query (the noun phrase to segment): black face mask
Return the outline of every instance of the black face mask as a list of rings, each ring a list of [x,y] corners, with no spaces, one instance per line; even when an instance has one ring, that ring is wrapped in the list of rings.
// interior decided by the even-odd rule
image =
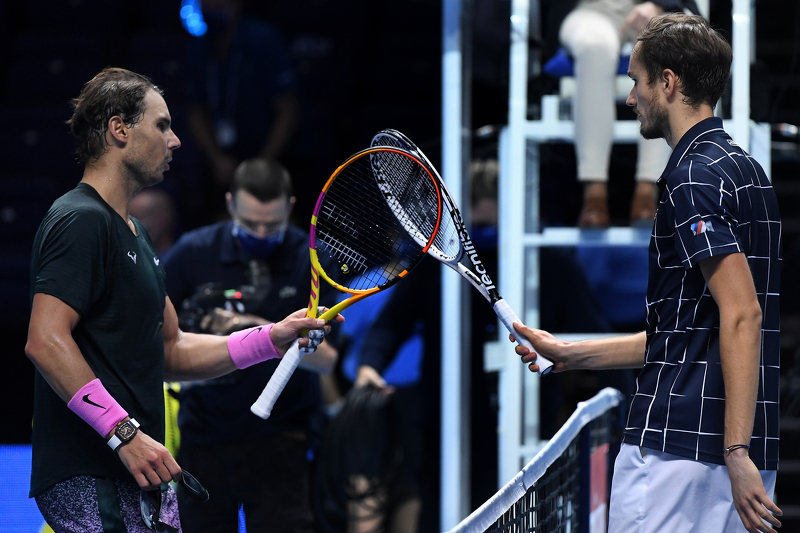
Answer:
[[[243,251],[252,257],[263,258],[269,257],[276,248],[283,242],[285,234],[285,228],[278,232],[264,237],[259,236],[243,227],[238,222],[234,221],[232,232],[233,235],[240,245]]]

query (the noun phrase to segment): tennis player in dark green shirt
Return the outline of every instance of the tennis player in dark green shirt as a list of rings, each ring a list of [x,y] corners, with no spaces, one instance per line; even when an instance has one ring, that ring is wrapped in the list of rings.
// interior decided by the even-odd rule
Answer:
[[[149,531],[147,521],[166,531],[180,531],[176,497],[168,482],[182,480],[181,468],[163,445],[164,433],[163,380],[193,380],[213,378],[283,354],[302,329],[323,327],[320,320],[306,317],[303,309],[274,324],[237,332],[228,337],[180,332],[175,309],[166,294],[163,269],[144,228],[128,214],[129,203],[140,189],[160,182],[180,142],[171,128],[171,118],[161,91],[150,79],[126,70],[109,68],[88,82],[73,103],[74,113],[68,124],[77,140],[78,157],[86,165],[80,185],[53,204],[34,241],[31,276],[32,309],[26,353],[36,367],[31,493],[48,523],[57,531]],[[140,498],[152,506],[140,510]]]

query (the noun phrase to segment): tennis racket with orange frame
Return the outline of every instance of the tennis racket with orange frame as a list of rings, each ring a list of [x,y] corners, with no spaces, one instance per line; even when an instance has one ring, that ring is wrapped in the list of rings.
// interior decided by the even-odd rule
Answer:
[[[320,318],[328,321],[352,304],[388,288],[404,278],[424,256],[433,243],[442,219],[442,203],[435,177],[428,166],[411,152],[395,147],[373,147],[351,156],[331,175],[318,198],[311,220],[310,234],[311,288],[307,316],[316,317],[318,312],[320,279],[350,296],[321,314]],[[283,357],[262,393],[251,407],[251,411],[262,418],[268,418],[277,399],[304,355],[296,342]]]

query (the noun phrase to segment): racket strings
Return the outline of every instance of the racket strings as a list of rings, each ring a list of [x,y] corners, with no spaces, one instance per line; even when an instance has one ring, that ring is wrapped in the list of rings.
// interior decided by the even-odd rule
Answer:
[[[414,235],[421,244],[426,245],[437,230],[440,219],[440,196],[438,188],[426,168],[410,157],[398,152],[387,150],[374,153],[370,158],[378,179],[379,186],[384,193],[390,207],[406,229]]]
[[[448,215],[442,217],[439,230],[435,236],[431,249],[439,253],[445,260],[452,260],[461,256],[461,241],[455,224],[452,215],[451,205],[447,205]]]
[[[454,210],[453,206],[442,180],[431,163],[416,145],[401,133],[393,130],[385,130],[373,137],[372,146],[381,146],[397,148],[408,151],[420,159],[427,166],[435,180],[427,176],[416,175],[415,179],[419,180],[414,188],[416,194],[423,196],[427,194],[432,198],[439,195],[448,212],[452,214]],[[446,260],[454,260],[461,256],[461,243],[458,232],[452,216],[442,216],[436,233],[430,248],[431,251]],[[392,184],[401,190],[409,184],[403,183]],[[412,160],[405,157],[405,164],[417,164]],[[431,235],[422,230],[422,234]],[[432,208],[432,202],[427,205]],[[439,192],[435,192],[438,187]]]
[[[360,157],[350,162],[331,183],[318,209],[315,227],[315,238],[317,253],[326,275],[337,284],[352,290],[365,290],[386,284],[411,267],[423,254],[422,247],[404,229],[390,208],[379,189],[368,158]]]
[[[348,265],[355,272],[363,272],[367,270],[367,258],[339,240],[334,236],[321,231],[320,234],[321,240],[330,247],[330,252],[339,263]]]

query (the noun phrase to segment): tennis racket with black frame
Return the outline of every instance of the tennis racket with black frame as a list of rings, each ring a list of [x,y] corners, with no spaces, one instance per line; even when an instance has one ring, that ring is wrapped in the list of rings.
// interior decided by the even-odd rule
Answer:
[[[335,170],[323,188],[312,213],[310,232],[311,288],[307,316],[316,317],[318,312],[320,278],[340,291],[351,295],[319,316],[327,322],[347,307],[367,297],[390,287],[406,276],[423,257],[433,243],[441,222],[443,204],[433,171],[417,156],[397,147],[374,147],[354,154]],[[251,407],[251,411],[262,418],[268,418],[277,399],[303,356],[297,342],[284,355],[261,395]]]
[[[478,290],[491,305],[500,320],[521,345],[536,353],[533,347],[526,338],[515,331],[512,324],[516,321],[521,322],[517,315],[500,295],[485,266],[479,258],[457,206],[453,200],[443,180],[431,162],[419,148],[401,132],[393,129],[385,129],[374,136],[371,145],[375,147],[394,147],[409,152],[425,164],[436,182],[444,207],[442,221],[431,245],[427,249],[427,253],[459,274]],[[544,376],[552,370],[553,363],[537,353],[536,363],[540,368],[539,375]],[[404,223],[411,233],[420,233],[418,228],[408,227],[409,218]],[[465,265],[466,261],[462,262],[468,256],[471,266]]]

